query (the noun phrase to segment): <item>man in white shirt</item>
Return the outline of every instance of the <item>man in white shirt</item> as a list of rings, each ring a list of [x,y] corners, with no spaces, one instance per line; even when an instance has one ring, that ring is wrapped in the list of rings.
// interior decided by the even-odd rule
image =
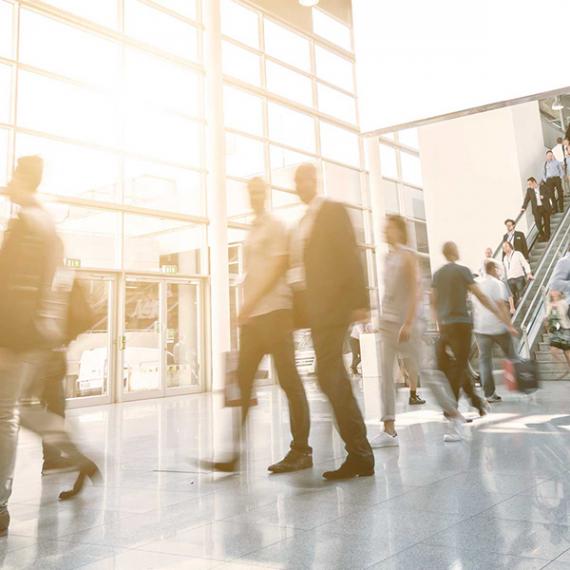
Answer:
[[[503,254],[504,252],[503,262],[506,274],[507,282],[513,296],[515,307],[517,306],[526,285],[527,281],[534,279],[528,262],[520,251],[515,251],[511,243],[506,240],[503,244]]]
[[[479,302],[477,298],[473,298],[474,318],[474,332],[479,351],[479,365],[480,377],[486,399],[490,403],[501,402],[501,397],[497,395],[492,371],[493,349],[495,344],[499,346],[507,358],[514,358],[515,354],[513,343],[507,325]],[[510,322],[508,307],[509,295],[506,285],[500,280],[500,267],[494,259],[488,259],[485,263],[485,276],[477,282],[481,290],[495,305],[504,318]]]
[[[563,141],[562,137],[558,137],[557,140],[557,144],[552,148],[552,152],[556,160],[560,162],[563,162],[564,158],[564,148]]]
[[[485,255],[482,261],[478,272],[480,277],[484,277],[486,275],[485,264],[488,259],[492,259],[493,255],[493,250],[489,247],[488,246],[485,250],[484,255]]]

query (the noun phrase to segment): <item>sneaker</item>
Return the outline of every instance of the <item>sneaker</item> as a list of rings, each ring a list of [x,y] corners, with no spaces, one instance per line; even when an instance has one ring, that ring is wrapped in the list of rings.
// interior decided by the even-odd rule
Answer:
[[[391,435],[386,432],[382,432],[370,441],[371,448],[399,447],[399,438],[397,434]]]
[[[274,473],[283,473],[297,471],[313,467],[312,452],[302,452],[291,449],[288,453],[282,460],[268,467],[268,470]]]
[[[450,420],[448,433],[444,434],[443,441],[446,442],[460,442],[464,440],[463,424],[464,422],[462,420],[454,418]]]
[[[409,405],[422,405],[426,403],[426,401],[421,398],[418,394],[414,394],[414,395],[411,394],[409,398]]]
[[[486,401],[490,404],[495,403],[502,401],[502,397],[501,397],[495,393],[491,396],[487,398],[486,397]]]
[[[10,522],[10,517],[8,509],[4,506],[5,507],[0,507],[0,536],[5,535],[8,530]]]
[[[364,463],[354,460],[349,457],[347,458],[340,468],[336,470],[324,472],[323,477],[328,480],[342,480],[351,479],[357,477],[366,477],[374,475],[374,465],[373,461]]]

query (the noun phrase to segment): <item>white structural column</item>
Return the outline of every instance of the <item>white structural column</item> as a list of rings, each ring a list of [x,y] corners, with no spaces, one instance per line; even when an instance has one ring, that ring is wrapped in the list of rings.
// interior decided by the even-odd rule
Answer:
[[[221,23],[220,0],[209,0],[204,2],[205,40],[206,91],[207,143],[206,147],[208,176],[207,193],[208,215],[209,219],[208,238],[210,257],[210,308],[211,368],[211,390],[217,390],[223,388],[223,353],[230,349],[229,277],[228,262],[227,209],[225,178],[225,152],[222,87],[221,36]]]
[[[497,247],[505,231],[503,223],[506,218],[517,218],[522,204],[528,175],[539,179],[544,158],[544,144],[538,102],[532,102],[423,126],[418,129],[431,263],[434,272],[444,261],[440,251],[445,241],[452,240],[458,243],[463,263],[476,272],[483,257],[485,247]],[[519,230],[527,231],[526,218],[522,218]]]
[[[378,304],[381,300],[383,288],[383,260],[385,251],[383,234],[386,212],[384,194],[382,186],[382,181],[378,137],[370,137],[365,140],[369,174],[369,189],[372,214],[372,225],[373,241],[376,245],[375,250],[375,265],[378,282]],[[362,334],[361,339],[364,414],[366,422],[378,422],[380,415],[380,392],[379,388],[380,372],[380,351],[379,334]]]

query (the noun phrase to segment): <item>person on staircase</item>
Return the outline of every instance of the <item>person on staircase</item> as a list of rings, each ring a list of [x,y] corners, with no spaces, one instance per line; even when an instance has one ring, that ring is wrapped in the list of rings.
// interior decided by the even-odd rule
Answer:
[[[559,287],[553,283],[554,289],[549,290],[546,306],[546,316],[545,323],[547,331],[550,335],[549,342],[551,349],[557,349],[561,350],[568,366],[570,369],[570,318],[568,314],[569,308],[567,298],[559,291]]]
[[[514,251],[512,244],[508,241],[503,241],[503,261],[508,285],[513,297],[515,307],[517,307],[521,298],[527,282],[534,279],[529,263],[525,258],[520,251]]]
[[[507,230],[503,237],[503,242],[509,242],[514,250],[520,252],[525,259],[529,260],[529,253],[525,234],[522,232],[515,229],[516,224],[515,220],[508,218],[504,223]]]
[[[557,161],[551,149],[546,154],[546,160],[543,169],[543,181],[545,182],[551,193],[551,201],[554,212],[552,213],[564,213],[564,193],[562,184],[562,180],[564,176],[564,170],[561,162]]]
[[[528,184],[524,201],[521,208],[521,212],[524,212],[530,203],[535,223],[539,233],[539,241],[545,242],[549,240],[551,232],[550,223],[550,195],[548,186],[544,183],[539,184],[534,177],[530,177],[526,180]]]

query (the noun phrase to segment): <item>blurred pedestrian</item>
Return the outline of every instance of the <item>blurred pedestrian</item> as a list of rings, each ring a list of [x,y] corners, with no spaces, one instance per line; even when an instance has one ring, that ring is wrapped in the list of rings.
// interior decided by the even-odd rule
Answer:
[[[307,205],[306,213],[293,233],[291,245],[291,267],[289,271],[289,281],[294,288],[297,308],[297,325],[310,327],[316,356],[318,384],[330,402],[339,432],[345,444],[348,455],[345,461],[339,469],[323,473],[323,477],[330,480],[345,479],[361,476],[370,476],[374,474],[374,456],[366,435],[366,427],[352,388],[343,360],[343,346],[350,323],[369,321],[370,304],[362,264],[354,230],[347,209],[341,204],[320,196],[317,191],[318,184],[316,167],[311,164],[303,164],[297,168],[295,175],[296,190],[302,202]]]

